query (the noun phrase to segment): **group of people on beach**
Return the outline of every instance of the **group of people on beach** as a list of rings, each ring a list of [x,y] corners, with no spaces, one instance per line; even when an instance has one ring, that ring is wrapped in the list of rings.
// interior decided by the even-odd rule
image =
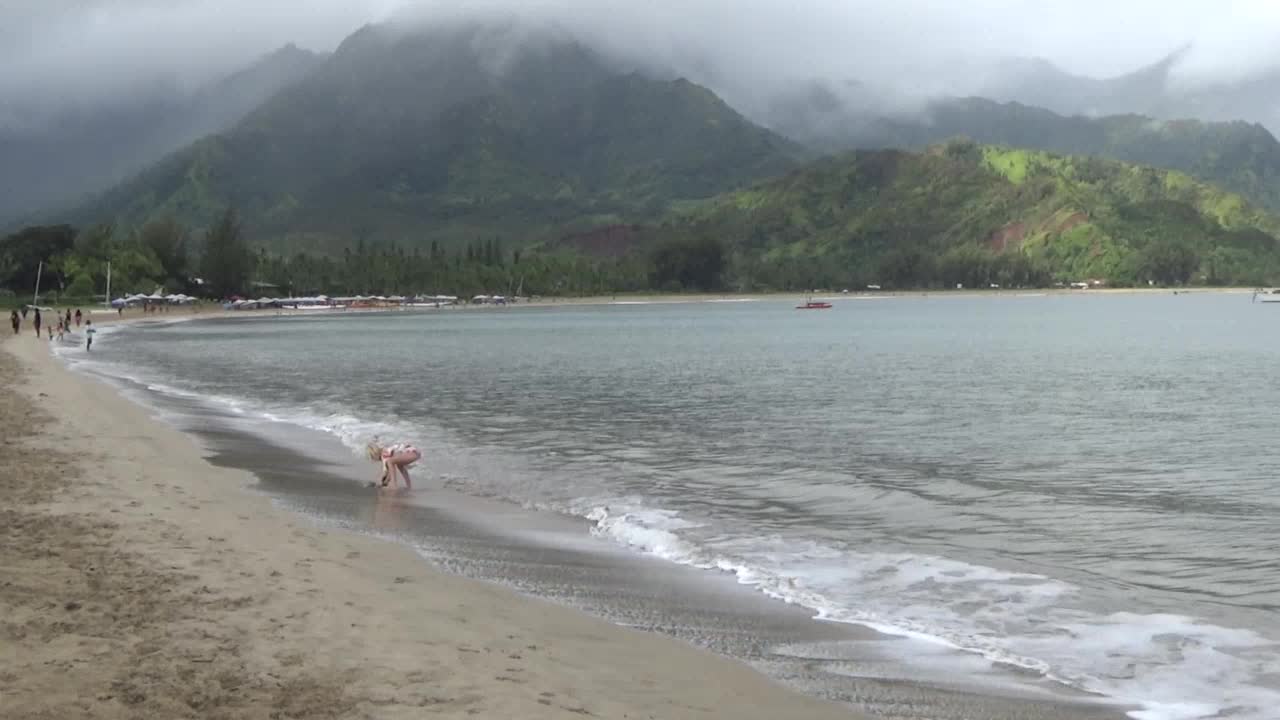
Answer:
[[[56,324],[48,327],[44,327],[44,321],[40,308],[36,307],[32,318],[32,325],[37,338],[41,337],[42,327],[47,338],[52,342],[55,338],[60,341],[64,339],[65,334],[71,331],[74,317],[74,327],[80,328],[83,320],[86,330],[86,350],[91,350],[93,338],[96,331],[92,326],[92,320],[84,318],[82,311],[78,308],[73,313],[69,308],[65,311],[65,315],[56,315]],[[20,312],[16,309],[11,311],[11,327],[15,335],[20,334],[22,322],[27,318],[29,307],[23,307]]]
[[[416,447],[407,443],[397,443],[383,446],[377,439],[367,445],[366,452],[368,459],[381,465],[381,474],[379,480],[371,484],[385,488],[397,486],[397,474],[402,478],[406,489],[412,489],[409,468],[421,459],[422,454]],[[71,310],[67,308],[65,316],[58,316],[56,326],[45,329],[45,333],[51,342],[55,336],[61,341],[66,333],[70,332],[74,317],[74,327],[80,328],[83,320],[86,336],[86,351],[91,350],[95,330],[90,319],[84,318],[80,309],[75,309],[74,316]],[[11,325],[15,335],[20,333],[22,323],[29,311],[25,306],[21,311],[15,309],[11,313]],[[35,308],[32,323],[36,336],[40,337],[43,325],[43,318],[39,308]]]

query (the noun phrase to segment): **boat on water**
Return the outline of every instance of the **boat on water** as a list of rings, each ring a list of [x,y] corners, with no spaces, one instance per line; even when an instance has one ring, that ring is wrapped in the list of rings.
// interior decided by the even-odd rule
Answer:
[[[796,309],[810,310],[817,309],[828,309],[832,308],[832,304],[830,302],[815,300],[811,296],[807,296],[806,300],[803,304],[796,306]]]
[[[1280,288],[1256,289],[1253,295],[1253,302],[1272,303],[1280,303]]]

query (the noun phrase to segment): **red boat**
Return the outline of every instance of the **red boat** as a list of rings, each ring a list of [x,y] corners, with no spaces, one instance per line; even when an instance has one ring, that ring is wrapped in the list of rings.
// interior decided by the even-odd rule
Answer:
[[[832,308],[832,303],[821,301],[815,301],[810,296],[804,304],[796,306],[796,309],[828,309]]]

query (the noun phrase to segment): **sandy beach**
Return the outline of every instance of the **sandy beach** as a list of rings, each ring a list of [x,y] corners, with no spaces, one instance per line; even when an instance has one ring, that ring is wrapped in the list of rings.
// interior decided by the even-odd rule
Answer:
[[[248,473],[209,465],[193,439],[153,419],[110,387],[66,370],[30,332],[0,343],[0,490],[5,498],[0,536],[0,706],[13,718],[378,718],[421,717],[620,718],[850,718],[852,711],[789,691],[741,664],[664,637],[633,631],[488,584],[435,572],[409,549],[365,536],[323,529],[243,489],[256,481]]]

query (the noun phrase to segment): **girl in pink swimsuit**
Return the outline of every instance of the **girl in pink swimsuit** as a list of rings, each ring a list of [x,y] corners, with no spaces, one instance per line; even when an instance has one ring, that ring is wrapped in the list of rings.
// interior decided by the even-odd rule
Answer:
[[[408,468],[422,458],[420,451],[410,444],[400,443],[383,447],[375,440],[367,446],[367,455],[372,462],[381,462],[382,468],[381,485],[385,487],[394,482],[394,476],[397,470],[403,478],[406,489],[411,489],[411,481]]]

